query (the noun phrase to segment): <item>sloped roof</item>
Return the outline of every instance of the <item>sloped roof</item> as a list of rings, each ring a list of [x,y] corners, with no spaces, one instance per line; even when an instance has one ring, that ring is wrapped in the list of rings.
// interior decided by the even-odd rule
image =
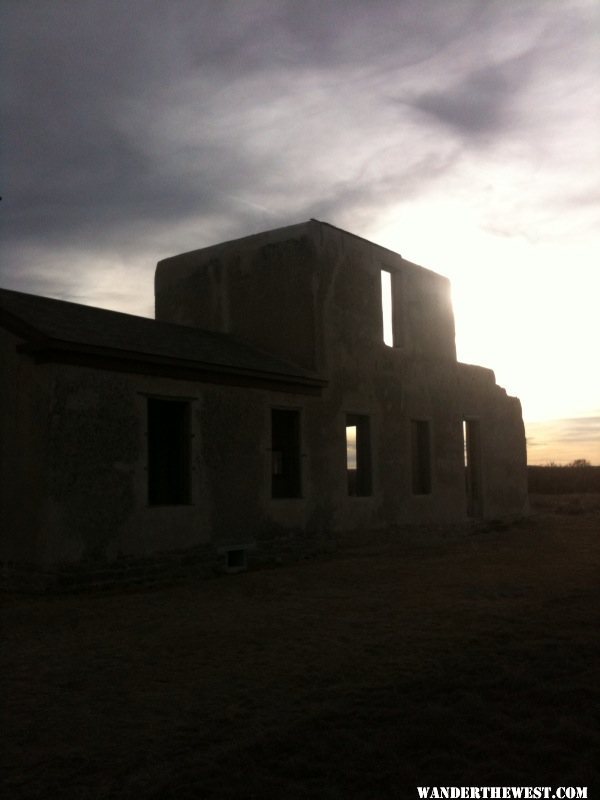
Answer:
[[[247,382],[272,383],[274,388],[297,391],[297,387],[318,390],[326,383],[317,374],[251,346],[226,334],[211,332],[196,328],[9,290],[0,289],[0,324],[26,340],[21,350],[30,353],[39,361],[67,361],[71,363],[83,363],[135,372],[159,373],[180,377],[230,383]]]

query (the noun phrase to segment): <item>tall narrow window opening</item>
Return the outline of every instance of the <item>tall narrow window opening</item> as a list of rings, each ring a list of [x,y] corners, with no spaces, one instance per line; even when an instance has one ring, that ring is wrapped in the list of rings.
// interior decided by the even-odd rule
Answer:
[[[177,505],[190,503],[191,480],[190,415],[189,403],[185,401],[167,400],[155,398],[148,398],[147,405],[148,488],[148,500],[150,505]]]
[[[411,445],[412,467],[412,489],[414,494],[421,495],[426,495],[431,493],[431,447],[430,426],[429,421],[411,420]]]
[[[392,282],[392,274],[386,270],[381,270],[382,315],[383,321],[383,340],[386,345],[393,347],[395,343],[394,340],[394,324],[393,305]]]
[[[482,516],[481,458],[480,429],[479,420],[463,420],[463,439],[464,455],[465,483],[467,502],[467,515],[474,517]]]
[[[280,409],[272,409],[271,416],[272,450],[272,497],[280,498],[301,497],[300,424],[300,412],[296,410]]]
[[[360,415],[347,415],[346,422],[346,455],[348,492],[349,496],[368,496],[372,494],[371,455],[369,416]]]

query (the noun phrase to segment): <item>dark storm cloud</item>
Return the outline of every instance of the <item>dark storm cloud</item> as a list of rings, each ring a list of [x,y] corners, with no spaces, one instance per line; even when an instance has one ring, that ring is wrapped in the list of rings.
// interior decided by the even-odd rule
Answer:
[[[41,291],[50,275],[62,293],[69,280],[69,258],[86,254],[88,263],[110,258],[155,260],[172,252],[315,216],[351,226],[374,219],[381,209],[423,192],[456,166],[463,152],[453,136],[441,136],[437,123],[471,138],[484,134],[491,139],[511,124],[511,103],[527,80],[529,52],[524,45],[492,61],[487,51],[496,35],[519,40],[518,18],[501,3],[472,0],[347,0],[343,3],[314,0],[69,0],[5,2],[1,48],[5,115],[3,135],[1,224],[5,244],[0,283]],[[389,96],[402,100],[390,108]]]
[[[224,0],[205,4],[199,15],[197,4],[175,3],[172,13],[184,31],[185,45],[194,65],[229,75],[237,75],[241,71],[292,67],[297,68],[323,69],[361,65],[378,69],[385,66],[389,57],[395,66],[417,62],[432,55],[475,23],[482,14],[478,0],[430,0],[426,4],[405,0],[346,0],[342,3],[323,0],[269,0],[246,2]],[[190,11],[199,28],[186,24]],[[208,30],[208,36],[198,38],[198,30]]]
[[[176,46],[178,29],[164,31],[155,13],[141,25],[135,14],[125,13],[123,4],[80,3],[39,6],[18,5],[10,32],[13,44],[5,66],[19,80],[9,88],[6,132],[5,209],[12,226],[11,235],[45,239],[69,238],[81,230],[89,236],[89,228],[124,224],[140,219],[177,217],[195,207],[200,213],[211,204],[207,187],[219,163],[232,172],[240,170],[239,159],[225,143],[203,142],[201,160],[192,167],[169,165],[169,153],[151,148],[151,136],[146,127],[150,105],[158,115],[157,101],[166,86],[186,76],[186,53]],[[202,95],[197,98],[199,130],[202,126]],[[156,8],[155,4],[136,4],[139,10]]]
[[[460,151],[452,148],[446,151],[428,153],[423,157],[407,158],[402,167],[401,182],[398,172],[381,170],[377,176],[373,176],[373,167],[377,167],[377,163],[385,164],[385,153],[375,153],[372,158],[356,166],[356,171],[346,180],[331,184],[310,206],[310,214],[319,219],[334,219],[342,213],[360,218],[366,211],[368,215],[377,204],[394,204],[400,196],[405,200],[420,193],[429,183],[445,173],[460,156]]]
[[[496,137],[507,124],[511,124],[510,104],[512,99],[526,80],[530,59],[526,56],[519,56],[507,62],[474,70],[455,84],[448,86],[439,91],[427,91],[411,99],[398,101],[426,113],[439,122],[454,129],[464,136],[469,137],[492,133]]]
[[[177,253],[317,216],[401,250],[436,239],[444,243],[440,262],[426,264],[460,278],[477,259],[477,274],[495,275],[494,257],[486,260],[482,234],[486,232],[493,257],[499,243],[510,261],[516,236],[532,243],[554,241],[563,244],[561,264],[594,259],[597,141],[597,6],[587,0],[485,0],[99,0],[4,0],[0,38],[0,71],[4,113],[0,155],[1,286],[142,314],[153,314],[152,279],[155,261]],[[584,456],[598,462],[600,455],[583,446],[600,438],[598,410],[589,418],[530,428],[531,446],[541,459],[564,457],[550,452],[549,441],[562,442],[566,460]],[[571,352],[580,354],[581,342],[574,338]],[[582,245],[570,250],[569,235]]]
[[[461,30],[471,4],[444,2],[445,14],[437,14],[439,6],[397,2],[368,3],[265,2],[123,2],[92,1],[40,3],[21,0],[6,6],[3,48],[6,80],[3,174],[3,233],[9,255],[23,244],[56,248],[83,245],[100,250],[127,228],[165,226],[187,219],[227,216],[232,230],[244,231],[258,186],[269,187],[277,174],[287,170],[286,151],[290,135],[298,137],[302,119],[294,119],[294,106],[305,104],[307,95],[300,96],[302,75],[320,73],[319,85],[335,92],[336,86],[354,80],[356,93],[372,91],[378,75],[427,57]],[[315,203],[327,213],[364,206],[376,192],[376,181],[355,179],[363,157],[357,153],[346,179],[347,186],[287,187],[298,199],[287,215],[305,215]],[[259,124],[261,114],[278,90],[286,98],[290,112],[267,131]],[[272,219],[286,221],[275,192],[273,206],[265,211]],[[240,97],[235,86],[256,76],[248,97]],[[298,141],[298,149],[324,148],[326,141]],[[179,110],[187,108],[185,124],[193,130],[181,138]],[[273,139],[268,154],[255,145],[259,136]],[[312,114],[327,114],[322,96]],[[5,260],[4,275],[12,269]],[[228,129],[221,121],[230,118]]]

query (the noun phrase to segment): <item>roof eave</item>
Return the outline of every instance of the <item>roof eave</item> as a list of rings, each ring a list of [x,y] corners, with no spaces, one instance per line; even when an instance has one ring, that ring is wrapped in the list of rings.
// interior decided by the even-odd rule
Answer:
[[[322,378],[303,375],[286,374],[229,365],[175,358],[127,350],[107,348],[75,342],[68,342],[46,338],[36,338],[18,346],[18,350],[33,357],[36,363],[64,363],[141,374],[147,374],[228,385],[253,386],[287,392],[319,394],[328,382]]]

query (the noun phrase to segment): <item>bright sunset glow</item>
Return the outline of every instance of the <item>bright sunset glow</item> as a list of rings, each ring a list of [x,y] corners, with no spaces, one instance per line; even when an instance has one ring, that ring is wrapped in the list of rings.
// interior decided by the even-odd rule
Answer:
[[[462,361],[493,367],[499,384],[521,399],[528,438],[529,463],[568,462],[581,458],[600,464],[600,373],[598,352],[600,343],[600,272],[592,262],[591,253],[600,254],[598,246],[589,252],[587,248],[561,245],[543,245],[498,236],[477,227],[473,220],[461,221],[459,210],[440,201],[439,205],[428,203],[426,208],[398,208],[398,224],[381,229],[375,237],[380,243],[451,278],[456,325],[458,358]],[[430,226],[440,233],[431,238]],[[469,242],[468,246],[456,246],[456,242]],[[547,438],[555,444],[543,442]]]
[[[383,342],[390,347],[394,345],[393,326],[392,280],[391,273],[385,270],[381,270],[381,277],[382,305],[383,329]]]
[[[600,229],[599,220],[600,128],[598,36],[600,7],[595,0],[526,0],[510,2],[470,0],[352,0],[311,3],[292,0],[129,0],[121,5],[92,0],[69,3],[23,0],[7,5],[0,30],[6,102],[3,137],[1,286],[149,316],[153,313],[152,277],[156,261],[167,256],[316,217],[399,252],[406,258],[451,278],[459,359],[493,368],[499,384],[522,400],[530,463],[567,462],[581,457],[600,465]],[[386,311],[386,342],[393,335]]]
[[[346,454],[347,470],[355,470],[357,466],[356,444],[357,438],[357,429],[356,425],[346,425]]]

